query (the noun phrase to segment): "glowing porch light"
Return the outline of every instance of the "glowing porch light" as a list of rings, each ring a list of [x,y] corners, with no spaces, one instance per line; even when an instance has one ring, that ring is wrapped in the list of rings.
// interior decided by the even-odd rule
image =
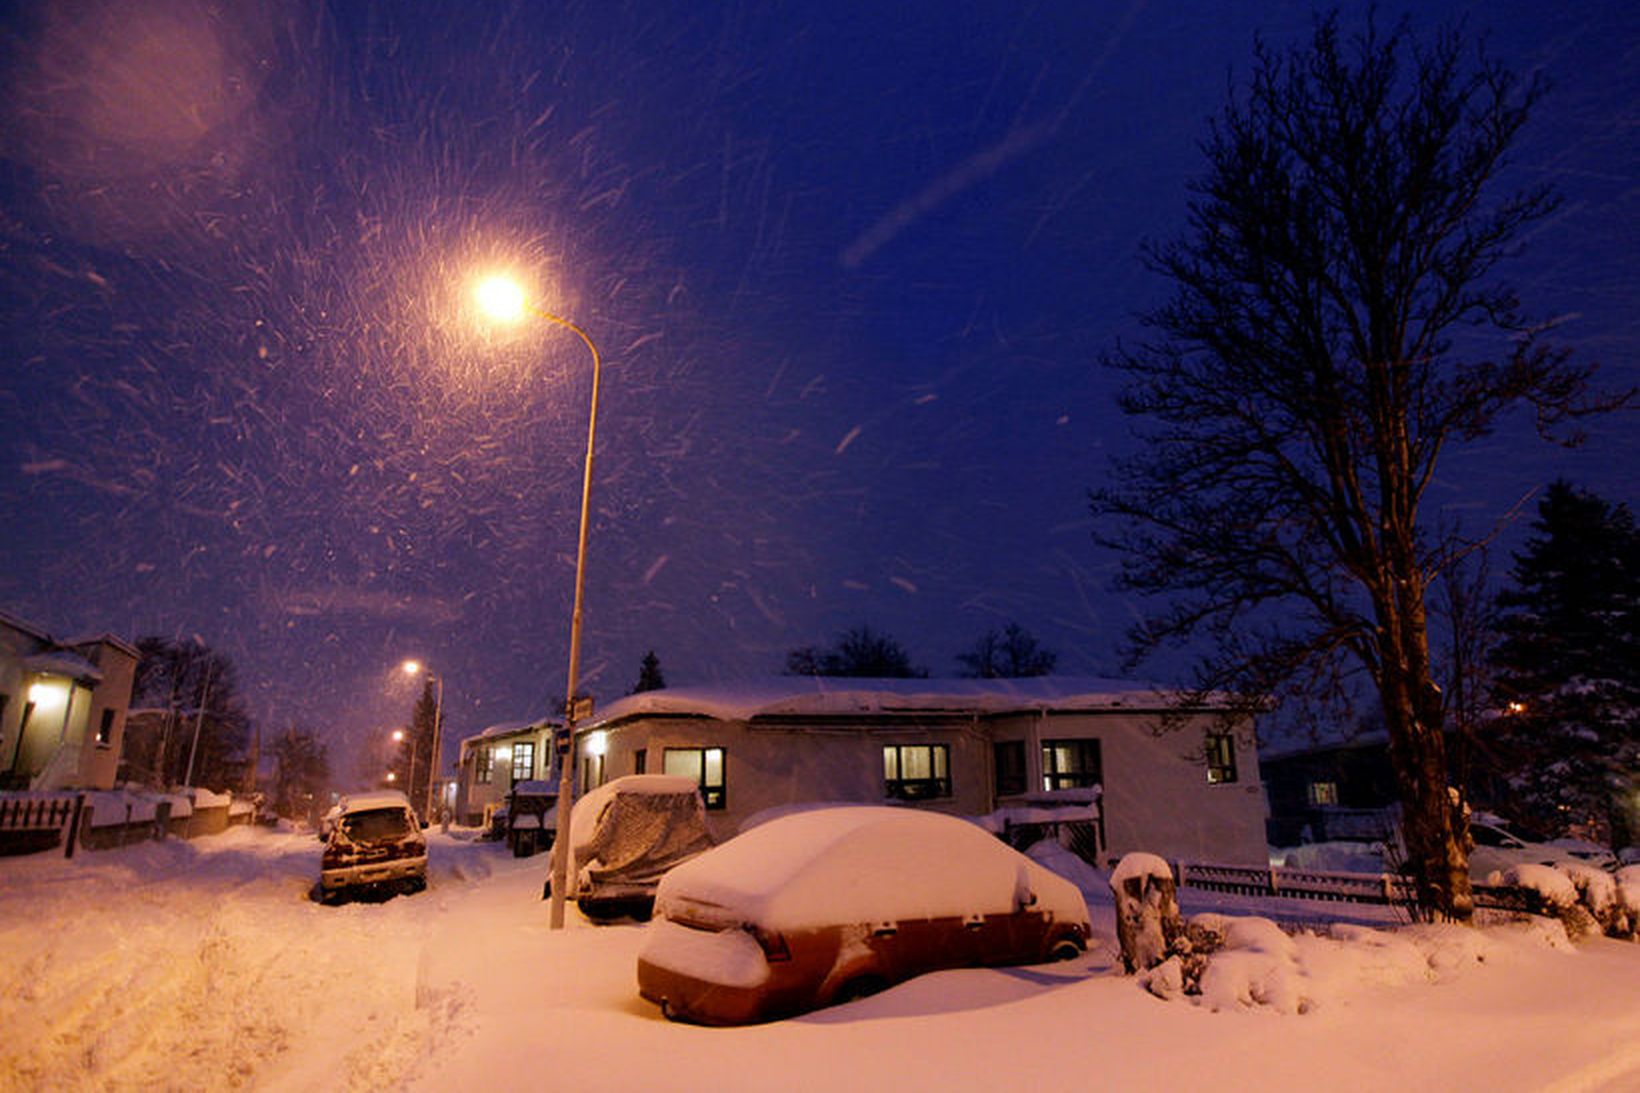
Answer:
[[[604,731],[599,730],[589,734],[586,741],[586,753],[590,756],[604,756],[607,751],[607,737]]]
[[[42,713],[56,710],[66,705],[69,688],[67,683],[49,682],[33,682],[28,691],[28,701],[34,704],[36,711]]]

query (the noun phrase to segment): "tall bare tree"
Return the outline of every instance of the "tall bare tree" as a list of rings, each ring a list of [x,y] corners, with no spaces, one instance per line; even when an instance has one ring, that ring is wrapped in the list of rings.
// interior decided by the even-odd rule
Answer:
[[[1171,299],[1143,317],[1151,336],[1108,357],[1129,379],[1122,408],[1150,421],[1142,453],[1117,465],[1113,485],[1091,495],[1102,541],[1123,551],[1122,587],[1164,596],[1156,615],[1134,632],[1134,654],[1206,638],[1195,683],[1262,701],[1272,698],[1340,699],[1363,669],[1380,699],[1402,806],[1404,838],[1421,905],[1443,917],[1466,921],[1473,912],[1461,814],[1452,804],[1425,598],[1431,583],[1463,550],[1453,536],[1431,533],[1419,511],[1441,455],[1453,444],[1488,434],[1507,411],[1529,404],[1543,432],[1597,406],[1587,397],[1591,371],[1548,346],[1497,273],[1499,264],[1557,203],[1548,188],[1494,194],[1507,152],[1544,89],[1537,80],[1522,81],[1453,29],[1420,42],[1403,23],[1386,36],[1370,21],[1357,35],[1342,32],[1337,14],[1318,18],[1310,42],[1282,52],[1258,43],[1250,82],[1234,91],[1202,143],[1207,162],[1180,239],[1146,249],[1148,266],[1171,283]]]

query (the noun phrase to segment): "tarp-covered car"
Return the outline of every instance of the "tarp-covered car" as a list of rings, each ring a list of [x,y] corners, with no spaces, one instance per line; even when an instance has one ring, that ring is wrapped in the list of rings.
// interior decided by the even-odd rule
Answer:
[[[645,774],[619,777],[589,792],[572,806],[570,829],[571,867],[575,880],[571,893],[583,915],[598,923],[625,917],[649,919],[658,883],[669,870],[712,847],[697,781],[687,777]]]
[[[418,821],[405,795],[397,790],[348,795],[340,804],[323,850],[319,896],[329,903],[348,893],[389,890],[418,891],[426,887],[428,849]]]
[[[772,1020],[862,996],[923,973],[955,967],[1026,964],[1073,958],[1084,951],[1091,931],[1086,904],[1077,888],[965,819],[911,809],[861,806],[824,809],[785,816],[760,825],[671,871],[661,882],[655,906],[657,917],[638,961],[639,992],[673,1018],[716,1026]]]

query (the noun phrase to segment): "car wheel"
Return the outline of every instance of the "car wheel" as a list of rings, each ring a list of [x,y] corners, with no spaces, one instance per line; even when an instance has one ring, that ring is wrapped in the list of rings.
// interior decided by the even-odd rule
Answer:
[[[866,998],[885,990],[888,985],[884,979],[875,975],[860,975],[849,980],[834,994],[833,1004],[843,1004]]]
[[[1076,959],[1081,956],[1084,950],[1080,944],[1069,938],[1063,937],[1053,942],[1048,951],[1047,958],[1049,962],[1062,962]]]

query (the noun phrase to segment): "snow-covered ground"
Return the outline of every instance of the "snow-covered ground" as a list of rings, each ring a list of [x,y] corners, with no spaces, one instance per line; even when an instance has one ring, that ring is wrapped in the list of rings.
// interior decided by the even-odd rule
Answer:
[[[718,1030],[670,1024],[635,994],[635,964],[644,926],[592,927],[571,914],[572,929],[550,933],[540,895],[546,858],[518,859],[463,834],[433,835],[429,890],[416,896],[327,908],[308,901],[320,850],[313,837],[240,828],[215,838],[0,862],[0,1089],[828,1089],[1329,1089],[1640,1090],[1640,946],[1596,938],[1573,946],[1544,926],[1383,931],[1361,927],[1380,911],[1292,901],[1262,912],[1326,926],[1337,936],[1285,935],[1249,923],[1202,999],[1164,1002],[1119,973],[1109,898],[1100,875],[1066,866],[1090,898],[1098,944],[1079,962],[1032,968],[952,971],[924,977],[860,1002],[773,1025]],[[1185,893],[1186,909],[1246,913],[1255,905]]]

